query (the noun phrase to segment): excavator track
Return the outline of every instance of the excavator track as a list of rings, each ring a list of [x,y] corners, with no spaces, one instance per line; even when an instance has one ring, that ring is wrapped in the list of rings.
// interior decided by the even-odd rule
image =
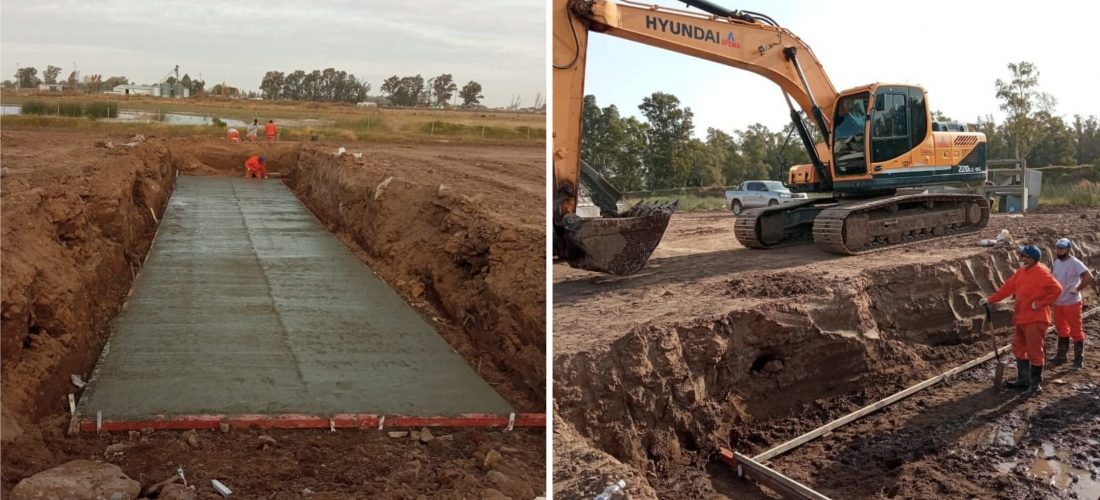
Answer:
[[[822,204],[835,203],[833,199],[806,199],[773,206],[744,210],[735,220],[735,236],[744,247],[763,249],[784,246],[811,240],[814,217],[823,209]]]
[[[816,245],[827,252],[849,255],[857,255],[929,242],[981,230],[988,224],[990,211],[988,201],[978,194],[924,193],[842,203],[822,210],[813,223],[813,237]]]

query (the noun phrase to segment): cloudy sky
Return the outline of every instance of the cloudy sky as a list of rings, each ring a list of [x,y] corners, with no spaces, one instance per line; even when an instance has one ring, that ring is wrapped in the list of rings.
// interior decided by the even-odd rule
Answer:
[[[545,96],[545,2],[534,0],[414,0],[318,0],[299,2],[272,0],[235,2],[204,0],[170,1],[96,1],[4,0],[0,9],[0,73],[3,79],[12,79],[19,65],[37,67],[40,76],[49,63],[63,68],[61,79],[67,77],[75,65],[84,75],[125,76],[140,83],[155,83],[178,63],[181,72],[196,77],[201,73],[208,86],[221,82],[255,91],[267,70],[289,71],[334,68],[350,72],[369,82],[375,95],[386,76],[422,74],[425,78],[451,72],[459,88],[471,79],[482,84],[486,106],[508,105],[515,94],[521,96],[523,105],[531,105],[539,91]]]
[[[997,78],[1009,79],[1008,63],[1026,60],[1038,65],[1040,89],[1058,98],[1057,112],[1069,119],[1075,114],[1100,116],[1100,68],[1094,49],[1100,27],[1100,2],[1052,2],[1048,4],[1018,1],[980,2],[937,0],[910,2],[859,0],[824,2],[782,0],[712,0],[719,5],[765,13],[806,41],[821,61],[838,91],[876,81],[921,84],[928,92],[931,106],[956,120],[973,122],[979,115],[991,114],[1001,120],[993,84]],[[637,115],[642,98],[656,91],[671,92],[694,111],[697,135],[703,136],[708,126],[730,131],[760,122],[775,130],[789,123],[787,107],[777,86],[755,74],[595,33],[590,40],[586,93],[594,94],[600,107],[615,104],[623,114]],[[684,4],[666,0],[647,0],[682,9]]]

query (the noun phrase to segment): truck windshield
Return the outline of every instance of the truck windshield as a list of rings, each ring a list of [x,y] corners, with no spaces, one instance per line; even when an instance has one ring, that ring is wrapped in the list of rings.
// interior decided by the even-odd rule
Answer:
[[[766,181],[762,183],[767,186],[767,190],[773,192],[786,192],[790,191],[780,182],[776,181]]]
[[[849,174],[862,173],[866,171],[864,150],[864,135],[867,105],[869,98],[869,93],[861,93],[844,97],[838,102],[834,119],[834,136],[833,153],[836,171],[841,174]]]

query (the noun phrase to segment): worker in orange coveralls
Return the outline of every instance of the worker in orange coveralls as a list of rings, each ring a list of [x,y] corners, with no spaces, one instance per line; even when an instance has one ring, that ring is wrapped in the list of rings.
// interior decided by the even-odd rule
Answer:
[[[277,129],[276,124],[270,119],[265,128],[265,134],[269,142],[273,142],[276,141],[277,135]]]
[[[1001,301],[1011,295],[1015,296],[1015,307],[1013,321],[1015,328],[1012,345],[1017,364],[1017,379],[1006,383],[1007,387],[1019,389],[1026,388],[1026,395],[1030,396],[1041,392],[1041,377],[1045,360],[1043,348],[1044,336],[1051,323],[1051,307],[1062,294],[1062,287],[1045,266],[1039,263],[1042,256],[1041,250],[1032,244],[1018,248],[1023,267],[1017,271],[990,297],[981,299],[979,305],[983,306]]]
[[[245,166],[246,170],[245,177],[268,178],[265,157],[261,155],[254,155],[245,160]]]

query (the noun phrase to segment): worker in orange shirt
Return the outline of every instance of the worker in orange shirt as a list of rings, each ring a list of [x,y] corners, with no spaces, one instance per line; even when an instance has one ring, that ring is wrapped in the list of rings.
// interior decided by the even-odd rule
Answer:
[[[1062,294],[1062,287],[1045,266],[1039,263],[1042,256],[1041,250],[1032,244],[1019,248],[1019,255],[1023,267],[1017,271],[991,296],[981,299],[979,305],[984,306],[991,303],[996,303],[1012,295],[1016,298],[1013,318],[1014,332],[1012,343],[1013,353],[1017,361],[1017,379],[1006,384],[1010,388],[1026,388],[1026,395],[1034,395],[1041,391],[1041,379],[1045,358],[1043,347],[1044,337],[1051,323],[1051,307]]]
[[[246,160],[244,165],[246,170],[245,175],[246,178],[252,177],[259,178],[268,178],[265,157],[261,155],[253,155]]]
[[[268,141],[273,142],[277,140],[277,129],[276,124],[274,124],[273,120],[269,120],[268,124],[266,125],[265,132]]]

